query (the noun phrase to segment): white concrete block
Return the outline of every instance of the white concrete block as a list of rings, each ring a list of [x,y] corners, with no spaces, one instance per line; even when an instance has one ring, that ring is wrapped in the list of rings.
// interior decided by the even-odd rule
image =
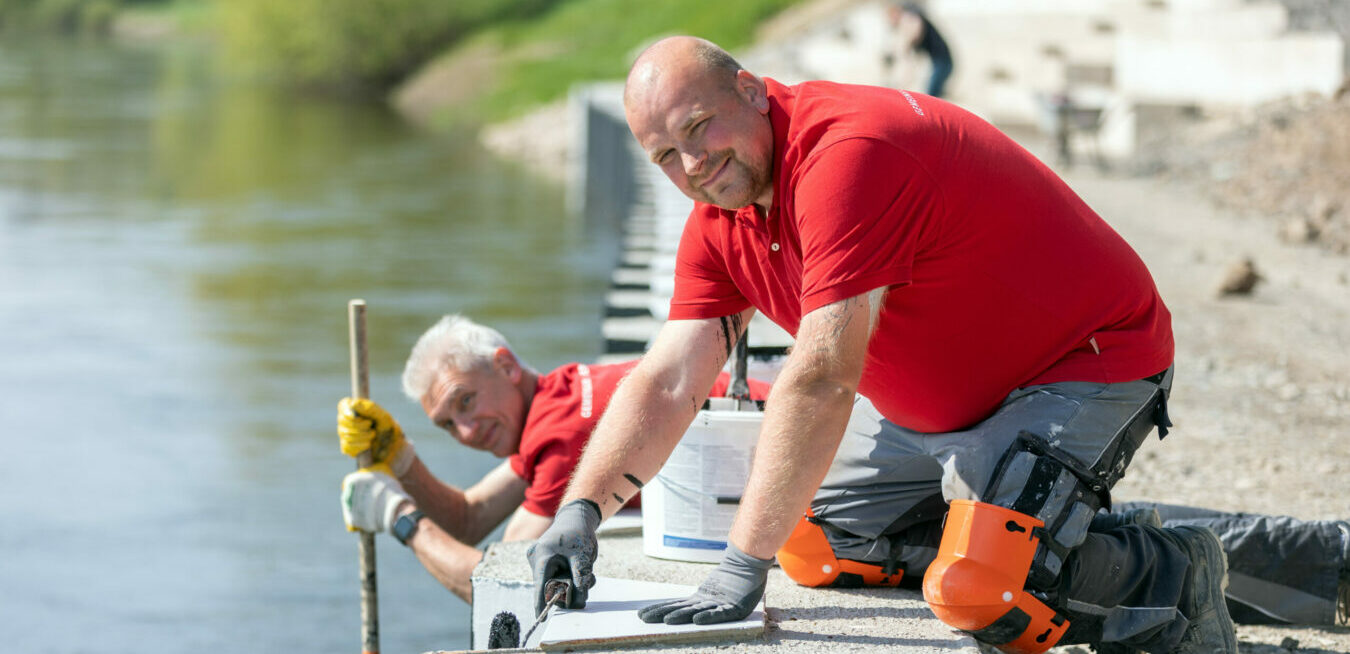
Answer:
[[[751,320],[749,328],[750,337],[749,344],[753,347],[789,347],[794,341],[793,337],[761,313],[757,312]]]
[[[471,579],[474,601],[471,608],[471,647],[475,650],[487,650],[492,620],[498,613],[507,612],[515,615],[520,624],[521,638],[533,623],[534,609],[533,585],[531,581],[475,576]]]
[[[635,250],[631,249],[623,252],[621,259],[621,263],[630,267],[635,267],[646,266],[650,264],[655,254],[652,250]]]
[[[1112,0],[931,0],[929,10],[934,16],[941,15],[946,16],[962,14],[1008,15],[1056,14],[1061,15],[1094,15],[1104,13],[1120,3]]]
[[[616,268],[611,275],[611,281],[616,284],[631,285],[645,285],[649,283],[648,275],[648,271],[642,269],[620,268]]]
[[[607,339],[648,343],[661,324],[661,319],[655,319],[651,317],[616,317],[603,319],[601,327],[603,336]]]
[[[1167,35],[1176,40],[1188,40],[1192,39],[1215,40],[1273,38],[1285,32],[1289,23],[1287,10],[1279,3],[1264,3],[1229,8],[1219,11],[1174,11],[1168,13]]]
[[[713,640],[720,642],[744,640],[760,636],[764,630],[764,605],[762,600],[754,611],[743,620],[709,625],[683,624],[675,625],[644,623],[637,615],[638,609],[658,602],[683,598],[692,594],[698,586],[622,579],[600,576],[589,593],[586,609],[576,610],[557,610],[546,620],[527,646],[536,644],[546,651],[587,646],[613,647],[636,644],[652,645]]]
[[[650,292],[622,290],[611,290],[605,294],[605,305],[620,308],[646,308],[653,296]]]
[[[1129,98],[1154,102],[1189,103],[1234,106],[1248,106],[1292,95],[1313,92],[1329,95],[1339,87],[1344,77],[1343,55],[1345,45],[1335,34],[1300,33],[1273,39],[1254,39],[1242,41],[1174,41],[1136,37],[1122,37],[1118,45],[1115,69],[1117,88]]]

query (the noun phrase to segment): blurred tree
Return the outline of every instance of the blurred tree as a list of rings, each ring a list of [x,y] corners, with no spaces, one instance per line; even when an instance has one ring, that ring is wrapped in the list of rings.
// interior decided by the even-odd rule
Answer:
[[[0,29],[7,31],[18,29],[28,29],[64,33],[101,33],[106,31],[122,5],[162,3],[166,0],[0,0]]]
[[[223,32],[229,63],[246,71],[320,89],[348,93],[377,92],[387,89],[459,38],[477,28],[496,21],[528,17],[550,6],[555,0],[331,0],[231,0],[223,4]]]

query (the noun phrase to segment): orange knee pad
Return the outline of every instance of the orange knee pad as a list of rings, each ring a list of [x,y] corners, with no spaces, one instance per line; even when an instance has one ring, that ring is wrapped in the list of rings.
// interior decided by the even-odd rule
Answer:
[[[903,576],[903,571],[887,572],[884,566],[837,558],[822,528],[811,520],[815,515],[810,510],[798,523],[787,541],[777,554],[779,565],[788,576],[800,585],[812,587],[898,586]]]
[[[1003,651],[1019,654],[1040,654],[1055,645],[1068,627],[1069,621],[1023,589],[1040,539],[1032,531],[1044,523],[1036,518],[992,504],[965,500],[953,500],[950,505],[938,554],[926,573],[923,584],[924,596],[937,617],[945,623]]]

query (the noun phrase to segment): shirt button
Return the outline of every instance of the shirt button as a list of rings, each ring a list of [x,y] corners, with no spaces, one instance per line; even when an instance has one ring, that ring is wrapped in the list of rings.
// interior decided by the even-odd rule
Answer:
[[[775,252],[779,251],[780,249],[780,245],[776,242],[775,242],[771,244],[771,250]]]

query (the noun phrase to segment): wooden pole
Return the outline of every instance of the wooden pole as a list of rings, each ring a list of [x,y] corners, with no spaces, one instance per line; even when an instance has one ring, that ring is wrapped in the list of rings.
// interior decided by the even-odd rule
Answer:
[[[373,533],[361,531],[359,535],[359,555],[361,591],[362,650],[364,654],[379,654],[379,637],[375,541]],[[369,380],[366,338],[365,301],[361,299],[351,299],[348,306],[351,373],[351,393],[354,398],[369,398]],[[357,468],[369,467],[372,462],[372,452],[366,451],[357,456]]]

